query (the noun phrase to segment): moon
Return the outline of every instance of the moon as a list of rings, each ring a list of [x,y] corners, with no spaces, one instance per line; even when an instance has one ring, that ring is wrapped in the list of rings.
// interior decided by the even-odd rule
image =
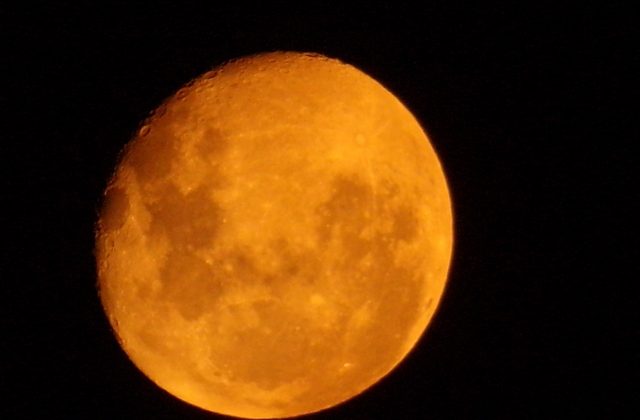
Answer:
[[[445,289],[453,242],[451,202],[443,169],[429,139],[407,108],[381,84],[353,66],[314,53],[274,52],[234,60],[199,77],[172,96],[149,117],[125,149],[106,189],[96,228],[96,254],[99,297],[121,347],[136,366],[157,385],[185,402],[213,412],[245,418],[289,417],[319,411],[355,397],[385,376],[410,352],[428,325]]]

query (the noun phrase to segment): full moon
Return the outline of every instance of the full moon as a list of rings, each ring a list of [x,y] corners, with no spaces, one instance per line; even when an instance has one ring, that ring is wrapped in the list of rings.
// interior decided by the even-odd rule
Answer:
[[[379,83],[353,66],[317,54],[278,52],[242,58],[220,66],[189,83],[154,111],[124,150],[106,190],[96,229],[96,252],[99,295],[106,314],[122,348],[135,365],[158,386],[186,402],[213,412],[248,418],[288,417],[315,412],[339,404],[366,390],[390,372],[416,344],[431,319],[444,291],[452,251],[453,227],[450,196],[440,162],[423,129],[404,105]]]

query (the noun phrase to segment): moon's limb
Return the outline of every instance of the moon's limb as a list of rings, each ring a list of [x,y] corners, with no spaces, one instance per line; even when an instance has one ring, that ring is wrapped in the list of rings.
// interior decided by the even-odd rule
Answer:
[[[161,387],[191,404],[225,414],[258,418],[296,415],[320,410],[350,398],[376,382],[404,358],[426,328],[444,289],[452,245],[452,218],[448,190],[438,159],[420,126],[399,101],[375,81],[349,65],[317,56],[292,53],[272,53],[236,61],[200,78],[164,104],[127,149],[106,194],[97,234],[98,278],[103,304],[121,344],[134,363]]]

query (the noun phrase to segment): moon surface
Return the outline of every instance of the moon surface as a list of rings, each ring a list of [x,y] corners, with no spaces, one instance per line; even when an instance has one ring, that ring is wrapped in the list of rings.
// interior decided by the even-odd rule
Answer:
[[[350,65],[315,54],[278,52],[237,59],[197,78],[166,101],[148,119],[125,149],[106,191],[96,230],[98,285],[102,304],[121,346],[136,366],[160,387],[188,403],[221,414],[252,418],[288,417],[323,410],[359,394],[390,372],[415,345],[432,317],[445,287],[453,240],[451,204],[445,177],[437,156],[417,121],[396,97],[373,79]]]

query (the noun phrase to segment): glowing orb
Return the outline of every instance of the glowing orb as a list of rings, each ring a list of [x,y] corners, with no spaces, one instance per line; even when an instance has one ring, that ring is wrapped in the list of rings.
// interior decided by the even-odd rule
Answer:
[[[442,167],[424,132],[409,111],[389,91],[355,67],[318,55],[295,53],[270,53],[233,61],[202,76],[175,94],[153,114],[126,149],[106,192],[96,234],[99,288],[103,306],[125,352],[140,370],[162,388],[185,401],[213,412],[255,418],[284,417],[313,412],[338,404],[365,390],[393,369],[413,347],[431,319],[445,286],[452,246],[451,204]]]

